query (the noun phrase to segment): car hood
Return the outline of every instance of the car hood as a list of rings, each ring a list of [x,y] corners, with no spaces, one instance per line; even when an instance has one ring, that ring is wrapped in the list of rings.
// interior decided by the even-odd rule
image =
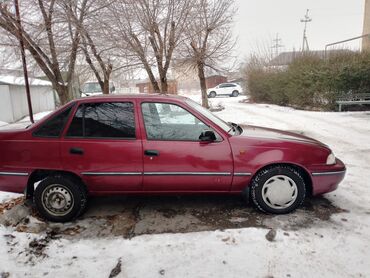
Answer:
[[[292,132],[285,131],[274,129],[262,127],[247,125],[241,125],[243,131],[240,136],[245,136],[250,137],[268,139],[273,139],[287,141],[292,141],[311,144],[319,145],[328,148],[328,146],[321,142],[312,138]]]

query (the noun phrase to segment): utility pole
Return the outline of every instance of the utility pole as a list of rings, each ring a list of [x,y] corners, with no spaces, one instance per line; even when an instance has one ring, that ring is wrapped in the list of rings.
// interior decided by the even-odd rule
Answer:
[[[309,9],[307,9],[306,12],[304,19],[301,19],[301,22],[304,23],[303,41],[302,48],[302,52],[307,51],[309,51],[309,46],[306,32],[307,30],[307,23],[311,22],[312,20],[309,16]]]
[[[273,41],[273,46],[270,48],[274,49],[275,55],[276,58],[279,54],[279,49],[283,47],[284,47],[284,46],[280,44],[282,40],[283,39],[279,38],[279,34],[277,32],[276,37]]]
[[[26,61],[24,44],[23,37],[21,20],[18,0],[14,0],[15,14],[17,22],[18,36],[21,53],[22,61],[24,76],[25,84],[27,99],[29,114],[30,119],[31,123],[35,123],[34,122],[32,107],[31,97],[29,84],[27,66]],[[0,4],[10,2],[10,0],[0,0]]]
[[[364,17],[363,30],[363,34],[364,36],[362,40],[362,51],[370,51],[370,36],[365,36],[370,33],[370,0],[365,0],[365,8]]]

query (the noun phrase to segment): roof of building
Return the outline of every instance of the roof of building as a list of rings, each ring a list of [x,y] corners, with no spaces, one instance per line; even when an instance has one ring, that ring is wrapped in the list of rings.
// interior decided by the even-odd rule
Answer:
[[[25,85],[25,81],[24,77],[19,77],[7,75],[3,75],[5,76],[0,76],[0,85],[10,85],[23,86]],[[29,85],[32,86],[52,86],[52,82],[34,78],[29,78]]]
[[[271,60],[269,64],[271,66],[284,66],[288,65],[292,63],[294,59],[301,57],[305,55],[317,57],[323,59],[324,59],[326,55],[331,56],[337,54],[350,52],[350,50],[342,49],[337,49],[333,50],[327,50],[325,53],[325,50],[318,50],[302,52],[301,51],[285,52],[280,53],[279,55]]]

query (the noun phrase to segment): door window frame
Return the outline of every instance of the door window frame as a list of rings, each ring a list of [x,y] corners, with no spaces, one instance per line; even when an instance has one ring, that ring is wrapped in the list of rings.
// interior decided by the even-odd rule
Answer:
[[[142,112],[142,105],[146,103],[163,104],[175,105],[183,109],[201,122],[205,125],[211,130],[214,131],[217,138],[218,139],[212,142],[213,143],[220,143],[224,141],[224,137],[223,137],[222,133],[219,132],[218,129],[214,128],[212,124],[209,124],[209,120],[206,121],[191,111],[188,107],[184,106],[179,103],[165,101],[155,100],[142,100],[138,105],[138,112],[140,112],[141,118],[142,130],[143,138],[144,140],[144,135],[147,141],[151,141],[172,142],[189,142],[202,143],[202,141],[198,140],[187,140],[179,139],[181,140],[167,139],[150,139],[148,138],[146,128],[144,116]]]
[[[132,141],[141,140],[140,126],[138,124],[138,118],[139,120],[138,113],[135,100],[131,99],[129,100],[110,100],[88,101],[82,101],[77,104],[72,110],[69,119],[65,125],[64,129],[61,136],[65,140],[71,141],[72,140],[80,140],[87,141],[91,140],[96,141],[96,140],[103,141]],[[123,137],[94,137],[74,136],[67,136],[68,131],[73,120],[79,108],[84,105],[95,104],[99,103],[130,103],[133,105],[133,109],[135,134],[135,138]]]

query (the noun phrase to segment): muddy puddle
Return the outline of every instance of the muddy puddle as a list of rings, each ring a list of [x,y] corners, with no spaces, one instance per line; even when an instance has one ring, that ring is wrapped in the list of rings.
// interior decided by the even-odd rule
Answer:
[[[54,233],[67,238],[81,238],[100,237],[121,236],[125,238],[131,238],[139,235],[169,233],[183,233],[253,227],[273,228],[287,230],[297,230],[329,221],[332,214],[346,212],[346,210],[335,206],[328,200],[323,197],[307,199],[301,207],[293,213],[286,215],[271,215],[258,212],[250,204],[246,205],[240,196],[218,196],[157,196],[139,197],[135,196],[123,197],[106,197],[92,198],[89,203],[89,207],[85,214],[75,221],[63,224],[46,222],[39,218],[34,208],[30,205],[26,205],[18,201],[11,210],[22,209],[25,216],[14,223],[7,221],[4,225],[13,226],[18,232],[43,233]],[[21,213],[13,213],[18,216]],[[7,210],[2,213],[7,214]]]

